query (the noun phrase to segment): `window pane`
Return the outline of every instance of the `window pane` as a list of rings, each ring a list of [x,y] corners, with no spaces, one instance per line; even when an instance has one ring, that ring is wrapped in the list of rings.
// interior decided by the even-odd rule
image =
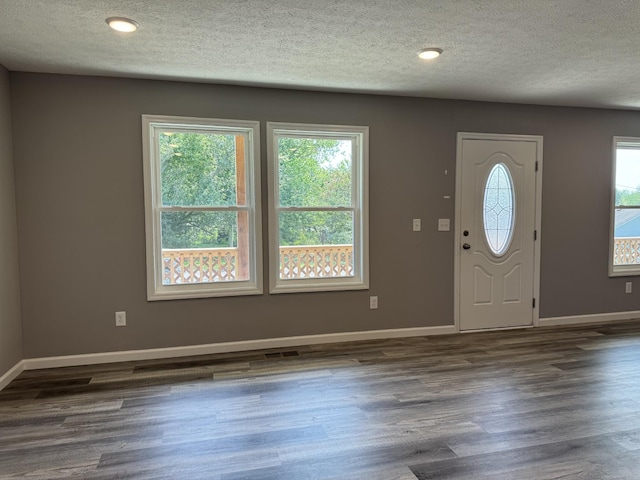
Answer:
[[[353,239],[354,225],[352,212],[281,212],[279,217],[280,227],[280,248],[279,257],[280,279],[296,279],[330,277],[354,277],[353,262]]]
[[[508,250],[511,240],[515,213],[514,208],[513,187],[510,175],[505,164],[499,163],[494,166],[489,174],[485,187],[483,207],[483,218],[485,235],[490,249],[495,255],[499,256],[504,254]]]
[[[162,212],[162,250],[163,284],[208,283],[246,280],[249,278],[248,255],[249,246],[247,233],[248,216],[247,212]],[[245,233],[238,239],[238,231]]]
[[[159,134],[159,145],[162,191],[162,206],[227,206],[246,203],[244,198],[236,198],[236,143],[239,149],[243,143],[243,137],[225,134],[168,132]]]
[[[640,206],[640,148],[618,148],[616,152],[616,180],[615,184],[616,192],[615,204],[626,206]]]
[[[614,238],[613,261],[614,265],[633,265],[640,264],[640,209],[620,209],[615,210],[614,231]]]
[[[278,137],[278,162],[280,206],[310,207],[339,206],[351,206],[352,170],[352,140],[303,138]]]

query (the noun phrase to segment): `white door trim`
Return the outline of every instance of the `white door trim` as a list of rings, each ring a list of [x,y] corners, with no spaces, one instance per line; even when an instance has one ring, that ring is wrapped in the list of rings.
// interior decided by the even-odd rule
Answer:
[[[537,233],[537,239],[534,243],[534,290],[535,308],[533,308],[533,326],[539,326],[540,284],[540,250],[542,237],[541,230],[543,151],[543,137],[534,135],[502,134],[457,132],[456,163],[455,217],[454,240],[454,324],[457,332],[460,332],[460,248],[461,226],[461,214],[462,210],[461,199],[462,170],[461,166],[462,160],[462,140],[526,141],[535,142],[537,146],[536,153],[536,160],[538,164],[535,189],[535,229]]]

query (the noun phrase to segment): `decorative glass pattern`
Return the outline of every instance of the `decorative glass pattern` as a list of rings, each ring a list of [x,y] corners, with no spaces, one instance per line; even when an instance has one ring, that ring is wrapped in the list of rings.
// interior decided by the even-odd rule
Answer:
[[[515,207],[513,183],[507,167],[502,163],[498,163],[491,169],[485,186],[483,208],[484,230],[488,245],[494,255],[501,256],[508,250],[512,238],[515,215]]]

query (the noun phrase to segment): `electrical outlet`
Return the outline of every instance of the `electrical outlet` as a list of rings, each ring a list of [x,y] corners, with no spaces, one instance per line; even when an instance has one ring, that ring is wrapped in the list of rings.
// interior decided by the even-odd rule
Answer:
[[[370,296],[370,309],[378,309],[378,296]]]
[[[628,294],[632,293],[632,282],[626,282],[625,287],[625,293]]]
[[[421,231],[421,219],[417,218],[418,219],[413,219],[413,231],[416,232]]]
[[[115,322],[117,327],[122,327],[126,326],[126,313],[125,311],[115,312]]]

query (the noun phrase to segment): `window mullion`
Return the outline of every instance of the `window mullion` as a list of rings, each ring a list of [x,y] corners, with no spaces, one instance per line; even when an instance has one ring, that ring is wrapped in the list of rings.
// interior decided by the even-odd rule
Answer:
[[[251,207],[247,206],[236,206],[218,207],[188,206],[162,206],[157,209],[163,212],[218,212],[249,211]]]
[[[330,212],[334,211],[337,212],[352,212],[358,210],[354,207],[285,207],[279,206],[281,207],[276,207],[277,210],[283,212],[297,212],[316,211],[321,212],[326,211]]]

